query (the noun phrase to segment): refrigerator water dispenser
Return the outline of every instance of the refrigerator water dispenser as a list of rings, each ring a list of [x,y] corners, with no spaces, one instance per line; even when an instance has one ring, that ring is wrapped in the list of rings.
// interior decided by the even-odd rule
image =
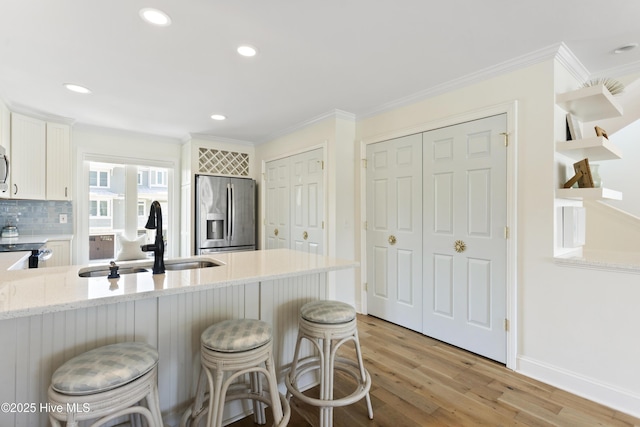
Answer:
[[[207,214],[207,240],[220,240],[225,238],[224,230],[225,214]]]

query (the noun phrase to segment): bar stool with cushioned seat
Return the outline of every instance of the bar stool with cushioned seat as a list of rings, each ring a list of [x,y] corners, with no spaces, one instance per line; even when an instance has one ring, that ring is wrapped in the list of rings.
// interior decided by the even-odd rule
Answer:
[[[76,427],[81,420],[97,419],[91,426],[101,425],[121,416],[138,414],[146,419],[148,425],[154,427],[162,427],[157,384],[157,375],[158,353],[155,348],[145,343],[137,342],[125,342],[103,346],[86,352],[67,361],[54,372],[48,392],[49,404],[58,409],[48,412],[52,426],[61,426],[60,421],[65,422],[67,427]],[[146,400],[146,407],[138,404]]]
[[[290,416],[290,406],[284,396],[279,394],[272,350],[272,328],[268,323],[258,320],[246,319],[221,321],[207,328],[201,335],[201,371],[193,404],[184,412],[180,426],[199,426],[200,420],[208,414],[206,427],[221,427],[225,403],[232,400],[248,399],[253,401],[254,421],[259,424],[266,424],[265,403],[271,407],[275,426],[287,426]],[[249,383],[235,381],[249,373]],[[266,379],[267,387],[263,391],[262,378]]]
[[[333,408],[352,404],[365,397],[369,418],[373,420],[373,412],[369,392],[371,385],[371,377],[363,364],[356,323],[356,311],[351,305],[336,301],[314,301],[305,304],[300,308],[299,328],[294,357],[290,370],[285,377],[285,384],[290,395],[310,405],[320,407],[320,426],[329,427],[333,425]],[[356,380],[356,389],[352,394],[335,400],[333,394],[335,369],[351,375]],[[299,389],[298,384],[300,378],[307,373],[316,370],[320,370],[320,395],[318,399],[304,395]],[[356,353],[357,361],[336,356],[339,347],[347,341],[353,341]],[[299,360],[300,345],[303,339],[310,341],[318,349],[319,356],[311,356]]]

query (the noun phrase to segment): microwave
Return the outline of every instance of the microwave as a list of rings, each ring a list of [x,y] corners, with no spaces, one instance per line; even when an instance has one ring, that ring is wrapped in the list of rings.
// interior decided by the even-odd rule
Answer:
[[[8,192],[9,168],[9,161],[6,155],[5,149],[0,145],[0,193],[4,193]]]

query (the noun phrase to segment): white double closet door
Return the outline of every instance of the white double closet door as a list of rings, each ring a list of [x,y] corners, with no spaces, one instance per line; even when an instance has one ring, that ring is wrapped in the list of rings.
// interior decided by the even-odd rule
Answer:
[[[265,232],[267,249],[280,248],[288,248],[316,254],[323,254],[324,248],[324,204],[323,149],[320,148],[288,157],[272,161],[266,163],[265,172],[266,199],[265,204]]]
[[[506,362],[506,249],[505,228],[507,224],[506,173],[506,151],[503,134],[506,130],[506,115],[503,114],[367,146],[367,270],[368,290],[367,307],[369,313],[427,335],[501,362]]]

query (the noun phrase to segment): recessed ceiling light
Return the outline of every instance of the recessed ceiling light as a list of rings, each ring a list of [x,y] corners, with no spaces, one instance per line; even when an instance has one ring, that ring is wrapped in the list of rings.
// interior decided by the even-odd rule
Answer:
[[[87,88],[76,84],[69,83],[65,83],[63,86],[67,89],[74,92],[84,94],[90,94],[91,92],[92,91]]]
[[[237,48],[237,51],[240,55],[248,57],[252,57],[256,55],[258,50],[254,47],[249,45],[242,45]]]
[[[226,116],[218,114],[213,114],[212,116],[211,114],[211,119],[221,121],[226,119]]]
[[[631,43],[619,47],[614,50],[614,53],[617,54],[624,53],[632,50],[638,47],[638,43]]]
[[[142,8],[139,13],[142,19],[149,23],[159,26],[167,26],[171,24],[171,20],[169,16],[165,13],[157,9],[151,8]]]

